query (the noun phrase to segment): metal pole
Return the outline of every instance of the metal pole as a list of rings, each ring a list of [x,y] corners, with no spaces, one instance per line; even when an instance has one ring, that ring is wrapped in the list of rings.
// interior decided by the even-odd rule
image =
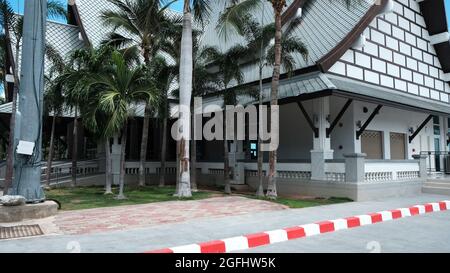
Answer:
[[[46,28],[47,0],[28,0],[25,2],[23,36],[22,60],[21,67],[21,79],[19,103],[18,121],[16,124],[16,136],[18,145],[14,150],[15,161],[13,186],[10,192],[11,195],[19,195],[23,196],[27,199],[27,203],[33,203],[40,202],[45,200],[45,196],[41,186],[42,131],[44,77],[45,32]]]

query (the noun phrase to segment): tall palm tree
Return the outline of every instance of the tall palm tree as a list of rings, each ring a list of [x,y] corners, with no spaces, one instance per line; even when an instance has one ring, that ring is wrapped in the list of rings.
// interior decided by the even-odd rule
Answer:
[[[241,17],[242,23],[241,28],[241,32],[246,41],[251,52],[255,52],[257,54],[255,60],[257,64],[259,72],[259,106],[263,105],[263,69],[267,66],[273,66],[275,61],[275,47],[271,42],[274,38],[275,25],[273,24],[264,25],[263,21],[260,23],[250,14],[246,14]],[[298,18],[291,21],[282,36],[282,51],[281,64],[290,77],[295,65],[295,60],[292,54],[301,54],[305,60],[308,58],[308,50],[306,47],[300,40],[293,36],[293,31],[301,24],[302,20]],[[258,138],[257,152],[258,158],[258,176],[259,184],[256,195],[261,197],[264,196],[263,185],[263,154],[261,150],[262,143],[261,138]],[[262,6],[262,18],[264,14],[264,6]]]
[[[103,12],[102,17],[105,25],[112,26],[114,31],[110,33],[104,43],[116,46],[120,48],[127,47],[140,47],[145,64],[149,65],[150,61],[159,51],[164,50],[161,46],[165,40],[170,38],[173,34],[177,26],[180,25],[180,18],[174,15],[169,17],[167,9],[174,1],[169,1],[165,4],[159,0],[107,0],[117,8],[117,11],[109,11]],[[148,134],[152,109],[146,104],[145,111],[143,129],[142,134],[139,169],[139,186],[145,186],[145,164],[147,156]],[[125,35],[121,33],[128,33]]]
[[[241,70],[241,65],[239,61],[249,54],[248,48],[241,45],[236,45],[224,52],[221,52],[217,50],[211,50],[208,53],[209,57],[212,62],[211,65],[217,66],[219,71],[217,75],[222,91],[221,91],[224,103],[224,112],[227,105],[236,105],[238,102],[238,89],[230,89],[231,85],[234,81],[239,85],[243,83],[244,79],[244,76]],[[223,127],[224,138],[223,142],[224,146],[224,171],[225,193],[231,194],[229,158],[229,140],[227,139],[226,128],[226,122],[223,122],[224,129]]]
[[[120,190],[117,199],[125,199],[124,190],[125,162],[125,155],[127,140],[127,129],[128,121],[132,114],[131,111],[133,105],[143,102],[153,105],[159,104],[159,96],[156,86],[149,78],[149,74],[145,66],[138,66],[130,68],[127,64],[122,54],[118,52],[113,52],[112,57],[112,66],[107,73],[101,73],[93,74],[89,77],[84,85],[86,92],[95,92],[98,96],[98,110],[102,111],[108,115],[105,125],[104,132],[105,138],[121,132],[121,157]]]
[[[64,104],[64,96],[62,92],[62,85],[58,82],[53,82],[54,79],[60,74],[64,73],[65,65],[66,65],[63,58],[59,53],[53,46],[47,45],[46,48],[46,54],[47,58],[51,61],[52,65],[49,75],[46,75],[45,82],[46,90],[44,96],[44,103],[47,113],[53,112],[50,140],[48,158],[47,158],[46,181],[46,187],[50,187],[51,172],[54,150],[54,139],[56,123],[57,118],[63,110]]]
[[[189,109],[191,104],[193,68],[193,41],[192,34],[193,30],[192,25],[193,14],[196,20],[202,24],[205,23],[210,13],[210,0],[184,0],[183,11],[183,25],[180,56],[180,71],[179,75],[180,95],[180,108]],[[190,116],[188,113],[181,113],[179,118],[181,130],[181,140],[178,145],[179,153],[179,171],[178,175],[179,179],[179,184],[175,195],[179,197],[192,197],[190,181],[190,164],[189,143],[187,140],[190,136],[191,131]]]
[[[283,46],[283,39],[282,28],[282,16],[284,9],[286,6],[286,0],[269,0],[274,14],[274,43],[273,48],[270,53],[273,61],[271,63],[273,70],[270,98],[270,104],[272,108],[278,105],[278,91],[281,67],[284,61],[288,60],[289,56],[287,53],[283,58],[283,51],[289,46]],[[261,10],[264,6],[267,0],[244,0],[240,1],[232,1],[232,4],[220,17],[218,30],[221,35],[226,36],[228,31],[232,29],[236,30],[239,34],[243,35],[243,28],[247,15],[251,12]],[[276,174],[277,152],[276,150],[269,153],[269,170],[268,177],[269,179],[267,195],[270,198],[277,198]],[[346,7],[350,9],[352,2],[361,2],[361,0],[345,0]],[[292,43],[292,39],[287,39],[290,40]],[[289,53],[295,52],[294,50]]]
[[[15,39],[15,63],[13,71],[14,81],[14,86],[12,102],[12,109],[10,121],[9,144],[8,149],[7,164],[5,178],[4,190],[7,192],[12,183],[13,172],[14,142],[15,117],[16,113],[17,100],[17,96],[19,88],[19,81],[18,64],[20,48],[23,30],[23,16],[16,14],[10,4],[8,0],[0,0],[0,25],[5,34],[6,46],[12,53],[12,35]],[[67,12],[64,5],[54,0],[48,0],[47,5],[48,17],[67,17]]]

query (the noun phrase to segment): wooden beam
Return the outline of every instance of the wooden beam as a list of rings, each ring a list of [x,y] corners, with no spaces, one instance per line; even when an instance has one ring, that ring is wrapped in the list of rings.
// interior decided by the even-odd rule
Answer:
[[[383,106],[384,105],[378,105],[374,110],[368,119],[357,133],[356,135],[356,139],[359,140],[360,138],[360,137],[373,120],[379,113],[379,112]]]
[[[334,121],[331,123],[330,128],[327,128],[327,138],[329,138],[334,129],[345,113],[352,103],[353,101],[353,99],[348,99],[347,101],[341,110],[338,114]]]
[[[433,117],[433,115],[429,115],[426,119],[410,137],[409,135],[409,143],[413,143],[412,142],[415,138],[422,130],[430,121]]]
[[[297,101],[297,104],[300,109],[302,112],[307,121],[307,122],[312,130],[313,130],[315,137],[315,138],[319,138],[319,129],[316,127],[315,127],[314,123],[309,115],[303,105],[300,101]]]

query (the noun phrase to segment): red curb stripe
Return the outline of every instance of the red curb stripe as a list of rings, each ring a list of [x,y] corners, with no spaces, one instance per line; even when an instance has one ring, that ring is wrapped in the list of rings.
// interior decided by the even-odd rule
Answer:
[[[433,212],[433,206],[430,204],[426,204],[424,205],[425,209],[425,212],[428,213]]]
[[[411,215],[412,216],[419,215],[420,211],[419,212],[419,208],[415,207],[410,207],[412,208],[409,208]]]
[[[274,243],[284,241],[277,237],[281,235],[280,230],[274,230],[275,231],[270,231],[242,236],[242,240],[237,241],[238,245],[234,245],[227,250],[225,241],[230,242],[236,242],[237,237],[221,240],[212,241],[199,244],[188,245],[183,247],[195,247],[200,247],[200,253],[223,253],[238,249],[242,250],[267,245]],[[290,240],[306,237],[306,232],[304,226],[314,227],[314,233],[320,232],[321,234],[336,231],[335,221],[347,221],[347,228],[352,228],[361,226],[361,218],[365,221],[368,217],[372,220],[369,224],[373,224],[383,222],[383,212],[381,212],[342,219],[338,219],[333,221],[325,221],[307,225],[287,228],[281,230],[286,232],[287,239]],[[411,216],[419,215],[420,211],[419,206],[415,206],[408,208],[404,208],[388,211],[387,212],[392,215],[392,219],[398,219],[403,217],[402,212],[410,212]],[[439,211],[445,211],[450,209],[450,201],[441,201],[443,202],[430,203],[420,206],[420,207],[424,207],[426,213],[434,212],[433,205],[439,204]],[[145,252],[146,253],[174,253],[174,248],[168,248],[164,249],[156,250]],[[273,242],[270,241],[270,235],[276,236]],[[385,220],[391,220],[390,217]],[[317,231],[315,228],[320,228]]]
[[[372,213],[374,214],[370,214],[372,220],[372,224],[378,223],[383,221],[382,216],[382,214],[378,213]]]
[[[392,218],[395,219],[402,218],[402,215],[401,210],[392,210],[390,211],[392,214]]]
[[[301,238],[306,236],[304,228],[300,227],[292,227],[290,228],[283,229],[287,232],[287,234],[289,240]]]
[[[345,220],[347,220],[348,229],[349,228],[359,227],[361,225],[360,223],[360,219],[356,217],[348,217],[350,218],[345,218]]]
[[[216,240],[216,241],[207,242],[199,244],[200,245],[201,253],[225,253],[226,251],[225,244],[226,243],[220,240]]]
[[[333,232],[335,231],[335,227],[333,222],[329,221],[323,221],[325,222],[320,222],[316,224],[319,225],[320,231],[320,233],[326,233]]]
[[[264,233],[256,233],[258,234],[254,234],[243,236],[248,238],[248,244],[249,248],[253,248],[256,247],[270,244],[270,238],[268,234]]]

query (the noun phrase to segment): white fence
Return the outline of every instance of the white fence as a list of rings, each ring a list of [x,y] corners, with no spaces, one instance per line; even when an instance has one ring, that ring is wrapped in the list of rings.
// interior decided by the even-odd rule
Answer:
[[[368,182],[387,181],[410,180],[418,179],[420,176],[420,167],[418,161],[366,161],[365,166],[365,181]]]

